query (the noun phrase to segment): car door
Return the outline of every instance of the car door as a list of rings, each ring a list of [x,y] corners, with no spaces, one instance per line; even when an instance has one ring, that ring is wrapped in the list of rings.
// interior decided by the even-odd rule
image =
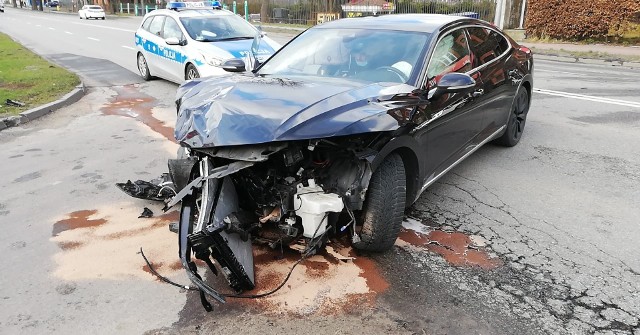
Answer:
[[[473,54],[474,66],[484,85],[484,102],[482,107],[485,111],[484,128],[486,137],[492,134],[506,123],[509,110],[517,89],[517,85],[512,85],[508,72],[511,47],[507,39],[495,30],[487,27],[479,26],[467,28],[469,36],[469,43]]]
[[[184,41],[185,37],[183,32],[179,25],[174,18],[166,16],[162,32],[163,42],[161,43],[159,48],[163,66],[170,80],[177,82],[181,82],[185,78],[184,63],[186,59],[184,55],[184,47],[180,45],[169,45],[165,42],[167,38],[175,38],[179,41]]]
[[[427,79],[426,88],[430,96],[430,104],[428,108],[426,125],[427,133],[425,146],[427,153],[426,172],[426,183],[436,178],[454,164],[469,151],[473,149],[474,141],[482,128],[484,115],[483,110],[477,107],[476,101],[482,94],[482,82],[477,73],[472,71],[473,56],[468,45],[466,32],[464,28],[458,28],[440,35],[429,61],[426,73]],[[437,83],[444,75],[452,72],[467,73],[476,80],[475,92],[463,94],[464,93],[444,94],[439,97],[433,97]]]
[[[165,78],[169,77],[168,73],[164,67],[164,63],[162,54],[160,50],[160,46],[167,45],[162,37],[162,32],[165,19],[165,15],[155,15],[149,25],[147,30],[141,32],[143,51],[145,57],[151,74],[155,76],[159,76]]]

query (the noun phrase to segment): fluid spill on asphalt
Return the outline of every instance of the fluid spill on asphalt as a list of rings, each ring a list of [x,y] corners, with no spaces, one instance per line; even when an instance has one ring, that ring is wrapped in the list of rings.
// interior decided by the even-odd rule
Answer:
[[[145,263],[138,253],[141,246],[149,259],[156,264],[163,274],[169,276],[182,272],[180,267],[176,265],[177,253],[176,234],[169,231],[168,224],[178,220],[177,210],[151,218],[138,219],[140,208],[132,203],[123,203],[112,206],[73,212],[54,223],[51,241],[57,244],[60,250],[52,257],[56,265],[53,275],[64,280],[141,278],[147,280],[155,280],[155,276],[141,270]]]
[[[58,234],[64,231],[69,230],[80,228],[84,228],[97,227],[106,223],[106,219],[88,219],[97,213],[97,210],[82,210],[80,211],[73,212],[68,215],[68,218],[57,221],[54,225],[52,231],[52,236],[58,236]]]
[[[230,305],[253,306],[258,307],[262,313],[271,314],[286,314],[295,316],[318,315],[334,315],[352,308],[354,304],[373,306],[378,295],[388,289],[389,285],[380,272],[375,262],[363,256],[356,256],[352,249],[335,242],[330,245],[338,253],[346,257],[351,256],[356,258],[351,261],[342,261],[332,254],[324,252],[313,256],[300,263],[296,268],[283,288],[274,294],[264,298],[248,300],[229,299]],[[284,250],[283,254],[266,247],[255,245],[254,250],[255,275],[256,289],[243,294],[259,294],[273,290],[282,283],[291,268],[300,257],[300,253],[292,250]]]
[[[425,249],[439,254],[448,262],[455,266],[478,267],[489,270],[496,268],[502,265],[501,259],[490,256],[485,247],[486,241],[478,236],[472,236],[459,232],[447,232],[439,230],[433,230],[412,219],[403,222],[403,227],[400,233],[398,242],[395,244],[401,247],[410,246],[414,248]]]
[[[113,87],[117,95],[111,98],[108,104],[101,108],[102,113],[106,115],[116,115],[134,118],[146,125],[154,131],[169,140],[175,143],[174,132],[174,128],[167,125],[162,121],[153,116],[152,110],[157,104],[157,100],[154,98],[141,92],[134,86],[123,86],[121,87]]]

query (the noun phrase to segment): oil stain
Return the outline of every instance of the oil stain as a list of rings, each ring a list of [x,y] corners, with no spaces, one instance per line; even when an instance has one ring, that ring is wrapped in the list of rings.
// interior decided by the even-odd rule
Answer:
[[[104,224],[108,221],[105,219],[97,219],[93,220],[88,218],[90,217],[98,212],[97,210],[82,210],[68,214],[69,218],[65,219],[59,221],[54,224],[52,232],[52,236],[58,236],[58,234],[64,231],[71,230],[79,228],[83,228],[96,227]]]
[[[166,126],[164,122],[154,117],[151,109],[157,105],[157,100],[154,98],[141,92],[132,86],[125,86],[121,87],[113,87],[117,94],[112,98],[108,104],[101,108],[103,115],[115,115],[133,118],[145,124],[155,132],[163,136],[170,141],[175,142],[173,127]]]
[[[413,246],[431,251],[439,254],[449,263],[456,266],[475,267],[479,267],[487,270],[494,269],[502,265],[501,259],[496,258],[491,258],[487,251],[482,247],[475,245],[470,236],[459,232],[447,232],[439,230],[434,230],[427,233],[419,232],[405,227],[400,232],[399,239]]]

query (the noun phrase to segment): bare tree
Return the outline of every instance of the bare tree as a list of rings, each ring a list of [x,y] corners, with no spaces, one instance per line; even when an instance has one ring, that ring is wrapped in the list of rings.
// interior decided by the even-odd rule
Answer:
[[[260,19],[262,23],[268,23],[269,21],[270,16],[269,9],[269,5],[270,1],[268,0],[262,0],[260,15]]]

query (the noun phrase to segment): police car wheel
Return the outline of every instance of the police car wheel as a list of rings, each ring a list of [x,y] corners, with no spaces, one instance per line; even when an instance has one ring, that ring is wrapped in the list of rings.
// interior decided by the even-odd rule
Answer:
[[[142,54],[143,53],[139,53],[138,56],[137,62],[139,71],[142,78],[146,81],[150,80],[151,78],[150,72],[148,68],[146,60]]]
[[[188,80],[195,79],[200,77],[199,73],[195,66],[193,64],[189,64],[186,69],[185,75],[185,79]]]

